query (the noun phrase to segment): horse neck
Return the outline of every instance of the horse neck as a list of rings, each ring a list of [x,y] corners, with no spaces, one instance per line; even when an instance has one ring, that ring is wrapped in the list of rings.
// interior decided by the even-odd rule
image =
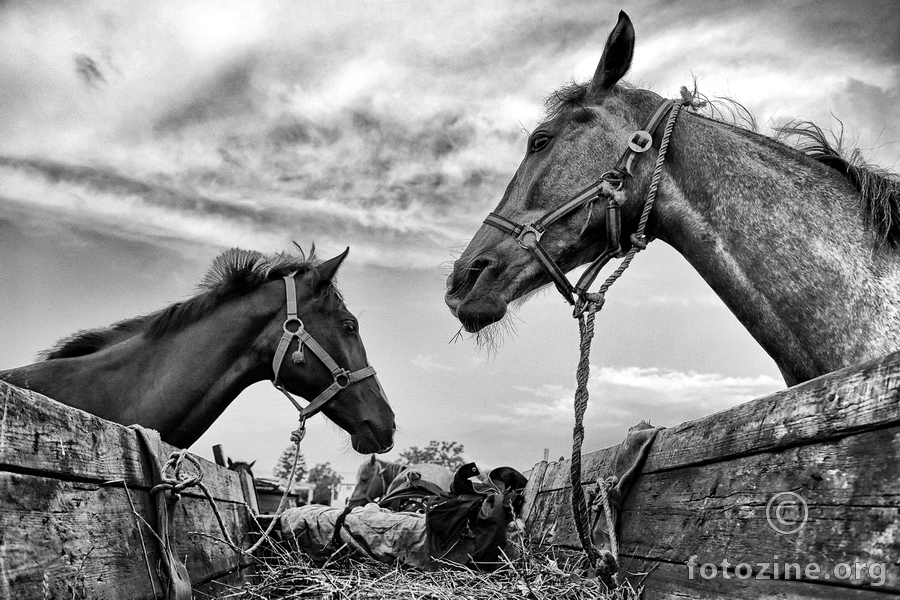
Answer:
[[[900,278],[894,257],[886,250],[876,250],[874,233],[865,226],[857,193],[841,174],[769,139],[689,114],[679,118],[666,160],[666,170],[650,231],[677,249],[701,275],[778,365],[789,386],[894,350],[900,329]],[[648,181],[653,161],[642,161],[643,181]],[[643,199],[647,183],[635,190]]]
[[[273,326],[280,305],[278,300],[265,301],[273,293],[264,286],[244,297],[227,302],[199,321],[156,338],[138,335],[95,353],[79,357],[48,360],[5,372],[0,376],[11,383],[31,389],[101,417],[124,424],[138,423],[158,430],[165,441],[181,447],[188,447],[204,432],[242,390],[253,383],[271,377],[271,358],[278,338]]]

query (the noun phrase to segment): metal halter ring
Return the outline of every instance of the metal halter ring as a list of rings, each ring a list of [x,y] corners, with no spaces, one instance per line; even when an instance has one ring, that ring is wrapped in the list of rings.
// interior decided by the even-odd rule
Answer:
[[[296,334],[304,330],[304,325],[301,319],[297,317],[288,317],[283,324],[283,329],[286,333],[291,334]],[[297,329],[293,331],[288,328],[288,326],[293,323],[297,323]]]
[[[617,192],[622,190],[624,186],[624,179],[623,174],[615,170],[610,170],[603,174],[600,179],[608,184],[612,189],[612,191]],[[600,194],[598,192],[598,199],[600,198]]]
[[[515,238],[517,243],[524,249],[529,250],[535,247],[539,242],[545,230],[536,228],[533,223],[524,226],[518,236]],[[526,242],[524,237],[528,234],[533,234],[533,240]]]
[[[351,373],[346,369],[342,369],[334,375],[334,380],[341,389],[348,387],[352,382],[350,377]]]

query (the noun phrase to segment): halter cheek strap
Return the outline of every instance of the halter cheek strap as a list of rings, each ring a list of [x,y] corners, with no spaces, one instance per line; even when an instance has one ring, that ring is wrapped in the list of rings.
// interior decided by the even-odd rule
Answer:
[[[571,199],[531,223],[519,224],[497,213],[490,213],[483,222],[511,235],[522,248],[532,253],[553,281],[567,302],[573,305],[583,296],[602,268],[613,258],[622,255],[621,244],[621,197],[625,179],[631,176],[634,159],[651,148],[653,144],[653,136],[664,118],[675,105],[671,100],[664,99],[645,123],[642,129],[634,132],[628,140],[628,146],[613,169],[601,175],[600,179],[579,192]],[[606,198],[607,249],[589,265],[575,286],[571,284],[560,266],[550,255],[539,241],[549,226],[586,205],[592,210],[593,204],[602,198]]]
[[[283,324],[283,333],[275,352],[272,365],[274,376],[272,381],[275,388],[282,392],[293,404],[300,413],[301,422],[321,411],[324,405],[342,390],[359,381],[371,376],[377,380],[375,368],[368,366],[353,372],[339,366],[321,345],[306,331],[303,323],[298,316],[298,306],[294,278],[295,272],[284,277],[286,291],[287,317]],[[304,408],[296,400],[283,386],[279,381],[279,373],[288,350],[295,337],[299,340],[298,349],[292,355],[293,364],[301,364],[305,363],[304,347],[308,348],[330,370],[334,381]]]

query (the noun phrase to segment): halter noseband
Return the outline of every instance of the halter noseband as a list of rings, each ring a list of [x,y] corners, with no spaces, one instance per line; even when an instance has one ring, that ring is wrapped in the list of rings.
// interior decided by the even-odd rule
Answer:
[[[671,100],[664,99],[644,125],[642,129],[634,132],[629,139],[627,148],[613,169],[603,174],[599,180],[578,193],[568,201],[529,224],[519,224],[494,212],[490,213],[483,222],[513,236],[520,247],[531,252],[551,278],[559,291],[570,305],[576,305],[576,300],[582,298],[603,267],[613,258],[622,255],[621,242],[621,202],[616,196],[621,194],[626,177],[632,176],[632,165],[635,157],[651,148],[653,144],[653,136],[665,116],[675,106]],[[606,216],[608,242],[606,250],[590,264],[574,287],[568,280],[563,270],[540,243],[541,237],[551,225],[585,205],[589,205],[592,212],[594,202],[607,197]],[[642,241],[632,239],[633,243]]]
[[[354,383],[371,376],[377,376],[374,367],[368,366],[353,372],[339,366],[318,342],[306,331],[303,323],[298,316],[298,305],[294,278],[295,272],[283,277],[285,284],[287,317],[283,324],[283,334],[278,344],[272,364],[274,375],[272,382],[275,388],[282,392],[294,405],[299,410],[301,423],[321,411],[324,405],[342,390]],[[323,391],[304,408],[296,400],[279,382],[279,373],[286,354],[294,338],[299,340],[298,348],[292,355],[292,363],[297,364],[305,363],[304,345],[310,349],[331,372],[334,379],[333,383]]]

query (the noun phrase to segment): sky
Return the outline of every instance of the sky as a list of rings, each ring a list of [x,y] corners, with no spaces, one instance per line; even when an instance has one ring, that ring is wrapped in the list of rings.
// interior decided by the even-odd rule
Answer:
[[[763,133],[797,116],[840,131],[874,163],[896,171],[900,160],[900,15],[893,0],[870,2],[661,0],[631,3],[510,1],[437,3],[408,0],[177,2],[128,1],[0,3],[0,369],[27,364],[62,336],[154,310],[190,296],[215,256],[231,246],[274,252],[315,243],[323,259],[352,248],[337,279],[397,417],[396,445],[386,458],[433,440],[458,441],[482,467],[509,465],[526,471],[548,451],[551,460],[570,453],[579,329],[566,304],[552,289],[531,299],[517,312],[516,328],[493,353],[477,348],[471,340],[452,340],[460,327],[443,303],[444,283],[452,262],[497,203],[521,160],[528,132],[540,121],[544,98],[563,83],[590,79],[620,8],[628,11],[637,32],[635,60],[627,81],[671,98],[695,80],[701,93],[735,98],[754,114]],[[585,451],[614,445],[640,420],[670,427],[784,388],[776,366],[679,254],[659,241],[643,252],[609,294],[593,347]],[[208,458],[218,442],[234,460],[257,460],[256,475],[268,475],[295,427],[295,409],[265,381],[244,391],[191,450]],[[347,435],[318,416],[301,448],[309,466],[327,461],[349,480],[363,458],[350,450]]]

